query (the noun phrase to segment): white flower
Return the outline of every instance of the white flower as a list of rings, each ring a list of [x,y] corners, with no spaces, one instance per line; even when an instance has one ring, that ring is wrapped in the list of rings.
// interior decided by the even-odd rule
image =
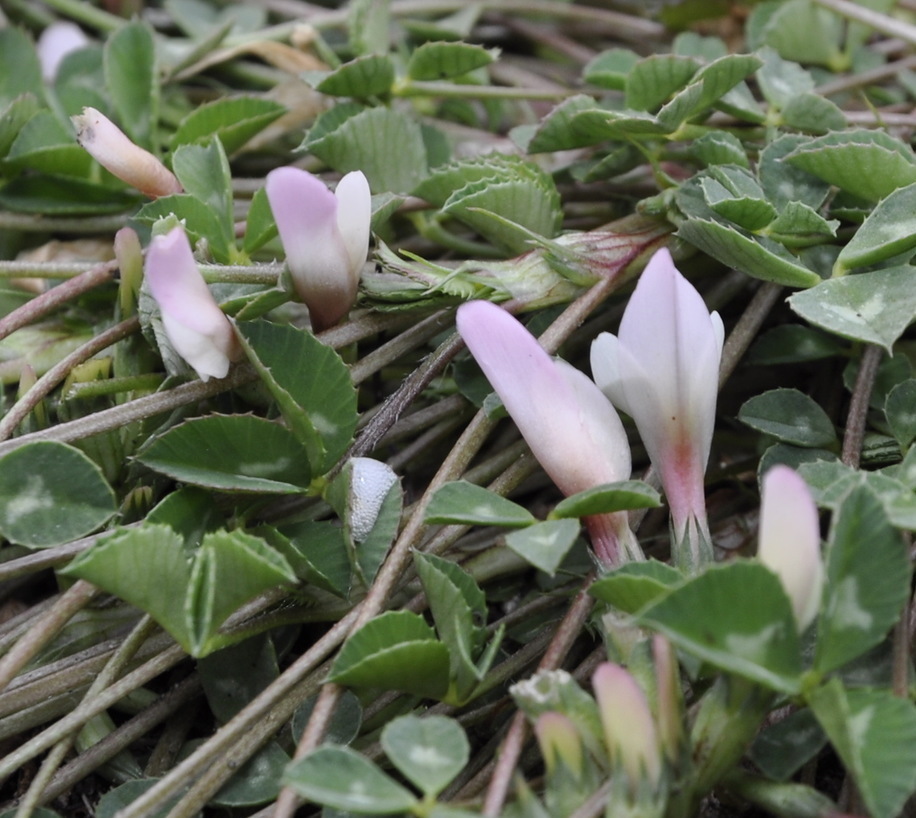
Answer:
[[[653,464],[659,471],[671,512],[676,539],[683,540],[691,523],[699,525],[707,540],[704,488],[704,474],[713,434],[719,370],[724,334],[722,322],[717,313],[710,314],[697,290],[676,270],[667,248],[656,252],[643,272],[624,312],[617,337],[603,332],[591,345],[591,367],[597,384],[617,408],[632,416]]]
[[[367,180],[359,170],[349,173],[340,180],[333,194],[320,179],[305,171],[290,166],[270,171],[266,180],[266,191],[287,257],[287,263],[298,295],[308,307],[314,328],[320,330],[335,325],[348,313],[356,298],[361,270],[367,259],[371,216],[371,196]]]
[[[152,294],[159,306],[164,330],[175,351],[194,369],[204,382],[211,377],[222,378],[226,376],[230,363],[240,357],[241,350],[230,321],[218,306],[197,268],[188,239],[181,227],[176,227],[166,234],[154,237],[146,253],[145,276]]]

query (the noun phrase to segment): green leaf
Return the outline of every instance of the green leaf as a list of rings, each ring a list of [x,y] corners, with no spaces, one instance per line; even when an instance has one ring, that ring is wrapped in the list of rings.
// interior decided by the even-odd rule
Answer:
[[[284,784],[289,786],[300,795],[312,801],[341,810],[373,815],[401,813],[412,808],[417,801],[412,793],[394,781],[375,764],[358,753],[346,747],[322,746],[288,767],[284,777]]]
[[[389,94],[395,78],[394,65],[389,55],[369,54],[357,58],[341,65],[322,78],[314,87],[323,94],[361,99]]]
[[[506,545],[534,566],[552,576],[556,571],[578,536],[580,528],[578,520],[560,519],[537,523],[527,528],[506,535]]]
[[[906,549],[899,533],[890,524],[880,501],[869,488],[860,485],[845,496],[834,519],[826,557],[826,586],[817,628],[815,668],[825,674],[845,664],[880,642],[897,620],[908,593],[910,572]]]
[[[271,741],[248,760],[216,794],[207,804],[217,807],[250,807],[265,804],[276,799],[281,787],[281,778],[291,758],[276,741]]]
[[[351,691],[345,690],[340,697],[338,704],[330,718],[324,738],[325,743],[343,745],[348,745],[356,739],[360,731],[363,715],[363,709],[357,696]],[[318,693],[308,699],[296,709],[291,720],[291,729],[294,740],[298,742],[307,727],[318,699]]]
[[[536,522],[536,518],[523,507],[482,487],[463,481],[455,481],[444,485],[435,492],[426,510],[424,521],[429,524],[488,525],[508,527],[526,527]]]
[[[21,130],[40,110],[39,102],[34,95],[27,93],[11,101],[0,113],[0,158],[6,157],[14,141]],[[0,34],[4,33],[0,29]]]
[[[837,15],[806,0],[788,0],[777,7],[767,21],[761,34],[765,43],[775,49],[786,59],[830,66],[840,57],[839,46],[843,30],[841,19]]]
[[[463,42],[439,42],[424,42],[411,54],[407,67],[408,76],[415,80],[422,81],[441,80],[460,76],[488,65],[495,61],[499,54],[498,49],[490,50],[477,45]]]
[[[364,172],[374,193],[390,192],[405,193],[413,189],[427,173],[427,153],[420,124],[401,111],[380,107],[353,112],[352,107],[346,110],[350,115],[341,122],[341,113],[334,114],[335,109],[319,117],[302,146],[341,173],[356,170]],[[394,153],[390,148],[395,145],[399,148]],[[324,122],[330,113],[331,118]]]
[[[916,755],[911,751],[916,744],[916,709],[912,701],[892,695],[889,691],[871,690],[844,690],[840,681],[835,678],[809,695],[811,707],[854,780],[870,815],[880,818],[892,818],[899,814],[906,801],[916,788]]]
[[[841,109],[834,103],[824,97],[812,92],[800,94],[791,98],[783,109],[782,114],[783,123],[787,127],[810,133],[821,134],[846,128],[846,119]]]
[[[140,20],[135,20],[124,25],[107,38],[104,49],[104,68],[107,87],[117,112],[120,125],[133,141],[146,148],[151,148],[153,143],[153,132],[158,114],[158,101],[159,79],[157,75],[155,48],[152,31],[148,24]]]
[[[7,160],[13,168],[28,168],[50,174],[56,173],[77,176],[87,175],[93,160],[89,154],[76,143],[73,132],[64,128],[54,114],[48,110],[42,110],[33,116],[21,129],[9,149]]]
[[[835,238],[840,222],[834,219],[828,221],[806,204],[799,202],[789,202],[779,215],[765,230],[769,235],[789,247],[803,247],[813,244],[821,244],[830,239]]]
[[[777,576],[760,563],[736,560],[729,563],[712,566],[698,576],[688,580],[639,614],[637,618],[640,624],[660,631],[682,649],[726,671],[737,674],[777,691],[793,694],[799,690],[802,667],[799,641],[789,600]]]
[[[78,449],[57,441],[37,441],[19,447],[0,459],[0,532],[12,542],[32,548],[43,548],[59,545],[84,536],[101,527],[117,510],[114,494],[97,465]]]
[[[118,531],[104,538],[60,570],[63,574],[87,580],[147,613],[177,640],[184,650],[191,651],[191,638],[185,615],[185,602],[191,571],[181,536],[165,525],[145,523],[140,527]]]
[[[763,60],[763,64],[757,74],[756,78],[762,94],[769,104],[780,109],[789,104],[796,97],[813,92],[816,84],[811,74],[795,62],[784,60],[773,48],[765,47],[760,49],[759,53]]]
[[[259,594],[279,585],[296,583],[295,574],[285,559],[260,539],[237,530],[232,532],[222,531],[207,534],[195,556],[185,606],[188,630],[191,638],[192,655],[200,657],[224,645],[224,640],[216,632],[232,613]]]
[[[435,798],[458,774],[469,761],[470,747],[464,731],[455,720],[442,716],[427,716],[422,718],[414,715],[404,715],[388,723],[381,733],[381,745],[391,763],[415,786],[428,798]]]
[[[779,244],[764,237],[752,237],[730,226],[711,220],[692,218],[680,225],[676,235],[726,265],[734,267],[754,277],[791,287],[811,287],[822,280],[814,271],[805,266]]]
[[[834,132],[810,141],[786,156],[785,161],[851,193],[869,201],[879,201],[900,187],[916,183],[916,157],[907,145],[882,131],[858,129]]]
[[[312,334],[288,325],[279,325],[264,320],[240,324],[237,329],[247,355],[276,401],[291,430],[308,452],[308,458],[315,474],[323,474],[335,464],[350,444],[357,423],[356,394],[347,367],[336,352],[316,339]]]
[[[475,663],[484,643],[486,631],[481,625],[486,619],[486,603],[485,596],[471,576],[454,563],[433,555],[415,552],[414,562],[429,603],[438,634],[450,652],[450,670],[457,698],[463,700],[470,695],[483,675]]]
[[[810,709],[802,709],[792,713],[782,720],[764,728],[757,736],[748,755],[754,763],[767,777],[780,781],[787,781],[822,749],[828,739]]]
[[[170,141],[171,150],[175,151],[179,146],[194,143],[202,143],[214,136],[218,138],[227,154],[233,154],[241,148],[254,136],[282,115],[287,109],[279,103],[262,97],[238,96],[218,99],[204,104],[191,111],[180,123]]]
[[[658,121],[672,131],[683,123],[709,111],[724,96],[733,88],[754,72],[762,63],[756,56],[743,54],[729,54],[719,58],[700,69],[692,79],[689,85],[679,92],[657,112]]]
[[[904,452],[916,438],[916,380],[908,379],[899,383],[888,393],[884,409],[891,431]]]
[[[274,643],[268,634],[259,634],[239,643],[215,652],[199,660],[197,667],[208,706],[220,723],[226,723],[278,677],[279,671]]]
[[[278,235],[276,224],[266,194],[266,188],[260,188],[254,193],[246,218],[246,226],[243,249],[249,255],[253,253]]]
[[[187,193],[204,203],[215,217],[215,221],[219,228],[219,234],[205,235],[216,257],[225,262],[230,260],[230,252],[234,244],[234,226],[232,178],[226,154],[219,139],[213,139],[205,145],[183,145],[176,149],[172,157],[173,170]]]
[[[281,532],[272,532],[262,526],[254,532],[266,539],[292,565],[298,576],[345,599],[350,591],[351,577],[351,567],[342,528],[329,522],[304,521],[290,525],[284,525]]]
[[[791,309],[810,323],[835,334],[855,340],[877,344],[891,354],[893,345],[916,317],[916,267],[900,266],[824,281],[807,291],[794,294],[787,300]]]
[[[791,153],[796,149],[811,144],[811,138],[797,134],[784,134],[771,142],[761,151],[757,169],[759,182],[765,193],[767,199],[781,211],[793,203],[802,203],[816,211],[823,205],[830,191],[830,185],[808,172],[783,161],[784,157]]]
[[[836,260],[835,273],[840,274],[852,268],[872,265],[908,251],[916,247],[916,184],[911,184],[896,190],[880,201],[842,250]]]
[[[711,131],[694,140],[689,149],[692,156],[696,157],[704,166],[733,165],[749,169],[749,161],[743,145],[739,139],[731,133],[723,131]]]
[[[831,420],[817,402],[796,389],[781,388],[772,390],[747,400],[739,410],[738,419],[753,428],[787,443],[810,448],[828,447],[836,442],[836,434]]]
[[[227,264],[229,260],[229,245],[225,223],[220,221],[220,216],[207,203],[188,193],[183,193],[160,197],[143,205],[134,217],[137,222],[151,226],[161,219],[173,215],[184,223],[184,229],[193,245],[204,240],[217,260]]]
[[[627,563],[595,581],[589,588],[589,593],[596,598],[626,613],[635,614],[648,604],[657,600],[671,588],[683,580],[683,575],[673,567],[655,560],[642,562]]]
[[[820,360],[841,355],[845,349],[845,344],[833,336],[811,327],[795,324],[783,324],[763,333],[750,349],[747,358],[748,364],[767,366]]]
[[[629,72],[626,83],[626,107],[638,111],[655,112],[675,93],[688,85],[700,67],[699,61],[690,57],[669,54],[650,56],[639,61]]]
[[[573,518],[641,508],[652,508],[660,506],[660,495],[656,490],[644,482],[636,480],[629,480],[598,486],[570,496],[559,502],[549,516],[554,519]]]
[[[189,553],[198,547],[205,533],[220,528],[222,521],[222,514],[214,505],[212,495],[208,492],[193,486],[185,486],[169,494],[149,512],[145,520],[150,523],[161,523],[169,526],[183,538],[186,549]]]
[[[388,611],[371,620],[348,638],[338,654],[327,678],[340,684],[363,687],[402,691],[423,697],[440,698],[448,691],[450,662],[448,648],[436,639],[435,632],[420,616],[408,611]]]
[[[144,448],[137,459],[145,465],[180,481],[225,491],[261,493],[303,493],[311,481],[308,457],[291,432],[277,423],[249,415],[220,416],[211,415],[188,421],[167,431]]]
[[[640,59],[638,54],[628,49],[620,48],[611,48],[595,56],[583,69],[583,78],[587,82],[600,87],[620,91],[625,90],[627,75]]]
[[[0,106],[4,107],[23,94],[31,93],[38,99],[44,99],[44,85],[40,65],[34,44],[29,36],[23,29],[8,25],[0,29]]]

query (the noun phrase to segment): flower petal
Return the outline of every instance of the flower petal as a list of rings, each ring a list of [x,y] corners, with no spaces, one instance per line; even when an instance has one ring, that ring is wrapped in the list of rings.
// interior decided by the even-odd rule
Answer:
[[[338,184],[334,194],[337,200],[337,226],[350,261],[352,275],[358,279],[358,275],[367,258],[371,218],[371,193],[365,175],[359,171],[354,171],[345,175]]]
[[[630,475],[629,451],[624,430],[612,406],[588,378],[570,366],[554,362],[526,329],[514,318],[500,308],[486,301],[473,301],[459,307],[457,318],[459,332],[542,466],[561,490],[568,495],[608,482],[624,479]]]
[[[182,188],[176,177],[152,154],[134,143],[110,120],[96,109],[87,106],[81,115],[70,117],[77,129],[77,140],[100,164],[121,180],[131,185],[150,197],[157,197],[182,192]]]
[[[789,598],[801,632],[814,620],[819,607],[823,581],[823,566],[820,551],[820,533],[817,509],[807,485],[799,475],[787,466],[776,465],[766,473],[762,481],[758,555],[760,561],[778,575]]]
[[[231,323],[216,303],[197,267],[187,238],[182,228],[176,227],[167,233],[153,238],[147,252],[145,275],[150,291],[160,307],[164,329],[175,350],[198,374],[204,382],[210,377],[225,377],[231,360],[236,360],[240,351]]]

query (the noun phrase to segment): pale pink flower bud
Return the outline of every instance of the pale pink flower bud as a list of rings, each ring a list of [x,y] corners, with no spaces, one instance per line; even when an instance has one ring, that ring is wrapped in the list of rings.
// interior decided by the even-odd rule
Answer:
[[[59,66],[67,55],[89,44],[90,40],[81,28],[76,24],[70,21],[55,21],[46,27],[40,35],[36,43],[36,49],[40,64],[43,78],[48,83],[53,82],[56,77]]]
[[[578,732],[573,722],[564,714],[554,711],[549,711],[539,715],[533,728],[548,772],[552,772],[556,767],[559,760],[578,778],[582,775],[583,759],[583,748]]]
[[[241,349],[229,320],[217,304],[196,265],[189,242],[182,227],[175,227],[170,232],[153,238],[147,251],[145,275],[150,291],[160,308],[163,328],[173,348],[197,373],[205,382],[211,377],[222,378],[226,376],[230,363],[240,357]]]
[[[606,661],[598,667],[592,677],[592,683],[598,706],[602,725],[613,770],[623,770],[631,784],[631,791],[635,794],[641,781],[646,780],[653,786],[658,786],[662,772],[662,759],[655,725],[645,693],[630,673],[622,667]]]
[[[668,250],[663,248],[652,257],[627,304],[617,336],[604,332],[592,343],[591,366],[597,384],[617,408],[632,416],[654,466],[658,469],[671,512],[676,541],[683,541],[690,526],[700,526],[691,539],[708,538],[704,490],[704,474],[713,434],[718,386],[718,376],[724,333],[722,322],[717,313],[710,314],[697,290],[676,270]],[[680,563],[694,566],[712,557],[708,554],[678,554]]]
[[[804,631],[816,616],[819,608],[824,577],[820,548],[820,533],[817,509],[808,486],[800,476],[787,466],[777,465],[767,471],[762,480],[758,556],[762,563],[777,574],[791,602],[799,631]]]
[[[339,322],[349,311],[356,299],[361,271],[367,259],[371,216],[371,196],[367,180],[361,172],[355,171],[344,175],[333,194],[320,179],[299,168],[283,167],[269,172],[266,181],[266,192],[287,257],[287,262],[296,292],[308,308],[315,330],[325,329]]]
[[[458,331],[540,464],[564,494],[570,495],[604,484],[629,479],[631,466],[630,453],[626,433],[613,407],[589,378],[568,364],[552,359],[523,325],[503,310],[490,302],[479,300],[460,305],[457,314]],[[601,523],[602,537],[628,538],[629,534],[625,513],[592,518]],[[611,564],[618,562],[616,542],[605,548],[592,537],[597,554]],[[607,518],[613,520],[612,531],[607,530]]]
[[[85,107],[82,114],[71,118],[77,129],[77,140],[98,162],[115,176],[148,196],[153,198],[182,192],[182,188],[177,178],[155,156],[133,142],[113,123],[103,114],[94,108]]]

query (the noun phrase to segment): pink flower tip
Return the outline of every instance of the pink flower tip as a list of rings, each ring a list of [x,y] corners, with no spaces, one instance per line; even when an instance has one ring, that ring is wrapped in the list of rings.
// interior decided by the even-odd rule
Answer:
[[[231,362],[241,357],[241,349],[230,321],[219,307],[199,272],[186,234],[181,227],[176,227],[167,233],[153,238],[147,250],[145,276],[151,293],[159,306],[164,331],[175,352],[194,369],[202,380],[226,377]]]

